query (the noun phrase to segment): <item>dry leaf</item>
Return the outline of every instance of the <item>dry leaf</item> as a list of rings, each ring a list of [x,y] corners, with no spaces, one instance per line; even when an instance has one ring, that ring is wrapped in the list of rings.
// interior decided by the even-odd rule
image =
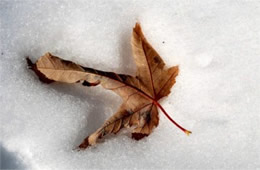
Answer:
[[[109,90],[113,91],[123,98],[123,102],[117,112],[107,120],[105,122],[102,126],[84,140],[79,146],[81,148],[85,148],[96,143],[98,139],[111,133],[117,134],[122,128],[131,128],[132,132],[132,138],[138,140],[150,134],[154,128],[158,126],[159,120],[157,107],[178,127],[187,134],[189,135],[191,132],[183,128],[172,119],[158,102],[161,98],[167,96],[170,92],[171,87],[174,85],[176,76],[178,75],[178,66],[167,68],[166,69],[165,64],[159,55],[146,40],[142,32],[140,25],[137,23],[133,30],[131,43],[135,61],[137,66],[137,72],[135,77],[128,75],[118,74],[111,72],[106,72],[85,67],[59,58],[48,53],[43,56],[34,64],[28,58],[27,60],[30,67],[39,77],[41,81],[48,83],[54,81],[68,83],[81,83],[86,86],[93,86],[100,85]]]

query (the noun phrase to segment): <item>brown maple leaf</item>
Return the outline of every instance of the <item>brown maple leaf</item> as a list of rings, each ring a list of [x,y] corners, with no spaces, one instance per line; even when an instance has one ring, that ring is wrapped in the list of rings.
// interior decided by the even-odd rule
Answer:
[[[176,76],[178,75],[178,66],[167,68],[166,69],[165,64],[159,55],[146,40],[142,32],[140,24],[137,23],[133,30],[131,43],[135,61],[137,66],[137,71],[136,76],[118,74],[111,72],[106,72],[81,66],[70,61],[67,61],[48,53],[43,56],[34,64],[28,58],[27,60],[30,67],[39,77],[41,81],[48,83],[53,81],[69,83],[81,83],[86,86],[95,86],[99,84],[105,88],[113,91],[123,98],[123,102],[117,112],[107,120],[105,122],[102,126],[84,140],[79,146],[79,148],[85,148],[96,143],[98,139],[111,133],[117,134],[122,128],[131,128],[132,132],[132,138],[138,140],[150,134],[154,128],[158,126],[159,120],[158,111],[157,107],[166,115],[168,119],[188,135],[192,133],[179,125],[172,119],[158,102],[161,98],[167,96],[170,92],[171,87],[174,85]]]

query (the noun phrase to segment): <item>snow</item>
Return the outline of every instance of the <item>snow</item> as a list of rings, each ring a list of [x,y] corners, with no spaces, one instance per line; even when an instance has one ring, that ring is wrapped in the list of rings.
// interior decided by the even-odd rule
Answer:
[[[120,1],[116,0],[76,1],[64,1],[0,0],[0,7],[0,121],[1,168],[36,169],[221,169],[260,169],[260,109],[259,105],[260,101],[260,1],[255,0],[199,1],[166,0],[162,1]],[[42,84],[32,72],[26,68],[25,56],[30,56],[34,61],[45,53],[49,52],[89,67],[120,73],[134,74],[136,68],[131,54],[130,39],[132,28],[136,21],[140,22],[147,38],[169,66],[180,65],[180,73],[171,94],[161,102],[167,112],[184,127],[192,131],[192,135],[188,137],[160,113],[160,124],[149,137],[137,142],[124,133],[106,138],[96,146],[80,152],[73,150],[83,139],[101,125],[103,121],[115,112],[121,101],[118,96],[99,87],[88,88],[75,85],[57,84],[48,85]]]

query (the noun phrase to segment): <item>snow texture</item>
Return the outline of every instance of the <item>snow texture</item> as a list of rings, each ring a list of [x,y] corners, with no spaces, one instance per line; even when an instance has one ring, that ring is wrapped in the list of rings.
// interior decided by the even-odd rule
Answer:
[[[260,0],[229,0],[223,1],[215,0],[185,1],[181,0],[149,1],[90,0],[86,1],[36,1],[30,0],[22,1],[0,0],[0,92],[1,168],[52,169],[260,169],[260,50]],[[140,22],[147,38],[169,66],[180,65],[180,73],[171,94],[162,101],[162,105],[173,118],[183,126],[192,131],[192,135],[188,137],[160,113],[160,124],[150,136],[140,141],[134,141],[125,133],[105,138],[99,145],[80,152],[73,150],[85,137],[101,125],[103,121],[115,112],[122,101],[117,95],[100,87],[86,87],[56,83],[50,85],[42,84],[32,72],[27,69],[25,57],[30,56],[34,61],[47,52],[89,67],[121,73],[134,74],[136,68],[131,53],[130,40],[132,29],[136,21]]]

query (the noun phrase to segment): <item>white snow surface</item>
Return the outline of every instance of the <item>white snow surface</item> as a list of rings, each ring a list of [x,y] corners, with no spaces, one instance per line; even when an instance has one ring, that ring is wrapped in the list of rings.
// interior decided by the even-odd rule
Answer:
[[[34,1],[30,0],[22,1],[0,0],[0,101],[1,135],[0,140],[1,148],[24,164],[15,168],[36,169],[172,169],[260,169],[260,32],[260,0],[229,0],[223,1],[215,0],[185,1],[181,0],[143,1],[96,0],[82,1]],[[104,120],[114,113],[122,101],[117,95],[100,87],[87,87],[56,83],[49,85],[41,83],[32,71],[27,69],[25,57],[29,56],[34,61],[47,52],[49,52],[82,65],[102,70],[134,75],[136,67],[131,52],[130,40],[133,27],[138,20],[141,24],[148,40],[159,53],[168,66],[179,65],[180,73],[170,95],[161,102],[166,111],[182,126],[192,131],[192,135],[188,137],[174,125],[160,112],[160,124],[150,136],[140,141],[133,141],[127,132],[105,138],[98,145],[79,152],[74,150],[82,140],[102,124]]]

